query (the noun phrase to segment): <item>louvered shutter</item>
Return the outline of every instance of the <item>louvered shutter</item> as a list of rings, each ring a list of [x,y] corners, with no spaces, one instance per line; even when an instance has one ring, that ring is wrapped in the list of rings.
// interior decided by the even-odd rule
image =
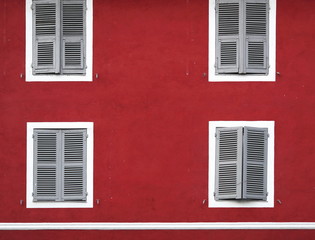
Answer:
[[[267,154],[268,132],[268,128],[262,128],[244,127],[244,134],[243,173],[243,199],[257,199],[266,200],[267,196]]]
[[[245,43],[245,50],[246,72],[249,73],[268,73],[269,67],[268,57],[269,49],[268,43],[269,13],[269,0],[245,0],[245,34],[246,38]]]
[[[32,4],[33,14],[33,74],[40,73],[60,73],[60,37],[59,8],[59,1],[55,0],[33,0],[33,6]]]
[[[216,164],[215,195],[215,200],[226,199],[241,199],[242,191],[242,127],[237,127],[235,128],[217,128],[216,133]]]
[[[86,66],[85,61],[85,45],[86,25],[85,21],[86,11],[86,2],[83,0],[74,1],[76,0],[63,0],[61,3],[61,23],[62,45],[62,73],[85,73]]]
[[[240,0],[217,0],[216,3],[216,73],[239,73],[239,63],[240,41],[240,24],[241,20],[240,16],[241,10]]]
[[[60,148],[59,150],[60,142],[60,135],[58,130],[34,130],[34,194],[34,201],[47,200],[52,200],[56,201],[60,198],[59,191],[60,193],[59,186],[60,172],[59,163],[58,159],[60,159]]]
[[[87,133],[85,129],[81,130],[62,130],[62,157],[63,161],[62,166],[62,177],[63,181],[62,186],[62,200],[86,200],[86,149]]]

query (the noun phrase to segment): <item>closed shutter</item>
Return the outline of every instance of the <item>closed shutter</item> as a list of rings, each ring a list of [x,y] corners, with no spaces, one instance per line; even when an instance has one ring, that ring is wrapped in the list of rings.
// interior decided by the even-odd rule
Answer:
[[[262,128],[244,127],[244,148],[243,177],[243,199],[256,199],[267,200],[267,154],[268,132],[268,128]]]
[[[35,130],[34,133],[34,194],[34,201],[47,200],[53,200],[57,201],[60,197],[59,192],[59,188],[58,179],[60,179],[59,162],[58,162],[60,150],[59,148],[60,144],[60,135],[58,130]]]
[[[241,21],[240,14],[242,9],[241,8],[240,0],[217,0],[216,3],[216,73],[239,73],[239,68],[240,36],[240,26]]]
[[[268,57],[269,49],[268,45],[269,11],[269,0],[245,0],[245,49],[246,71],[248,73],[268,73],[269,66]]]
[[[63,200],[86,200],[86,148],[87,134],[86,130],[81,130],[62,130],[62,157],[63,161],[62,166],[63,181],[62,188],[62,196]]]
[[[215,200],[226,199],[241,199],[242,195],[242,131],[243,127],[238,127],[234,128],[217,128],[216,133],[216,164],[215,195]]]
[[[62,73],[85,73],[85,44],[86,46],[85,40],[86,30],[85,24],[86,6],[86,2],[83,0],[74,1],[76,0],[63,0],[61,8],[61,23],[62,45],[62,50],[61,48],[62,56]]]
[[[33,74],[40,73],[60,73],[60,45],[59,12],[59,1],[55,0],[33,0],[33,6],[32,4],[33,14]]]

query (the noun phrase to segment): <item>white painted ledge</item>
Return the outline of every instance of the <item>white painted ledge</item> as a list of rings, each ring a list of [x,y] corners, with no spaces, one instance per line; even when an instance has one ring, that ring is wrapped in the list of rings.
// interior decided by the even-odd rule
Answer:
[[[267,230],[271,229],[280,230],[290,230],[294,229],[298,230],[315,229],[315,222],[195,222],[185,223],[167,222],[161,223],[155,222],[139,223],[141,222],[129,223],[102,223],[83,222],[79,223],[0,223],[0,230],[234,230],[240,229],[247,230],[256,229]]]

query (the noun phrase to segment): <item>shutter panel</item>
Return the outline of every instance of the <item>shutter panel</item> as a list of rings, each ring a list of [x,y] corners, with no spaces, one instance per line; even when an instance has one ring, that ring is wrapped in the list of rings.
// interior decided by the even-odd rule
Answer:
[[[269,19],[269,4],[268,0],[245,0],[245,34],[246,38],[245,43],[245,50],[246,72],[249,73],[268,73],[269,67],[268,57],[269,49],[268,37]]]
[[[59,1],[55,0],[34,0],[32,8],[33,8],[33,74],[42,73],[60,73],[60,45],[59,14]]]
[[[61,12],[62,20],[61,19],[62,37],[62,57],[63,55],[62,64],[62,73],[78,73],[85,74],[85,45],[86,25],[85,21],[86,9],[86,2],[83,0],[73,1],[75,0],[62,0]]]
[[[240,0],[217,0],[216,5],[216,73],[239,73],[239,63],[240,41],[240,21],[241,23],[240,15],[241,9]]]
[[[62,196],[63,200],[86,200],[86,148],[87,134],[86,130],[62,130],[62,155],[63,161],[62,172],[63,176],[62,191]]]
[[[268,132],[268,128],[262,128],[244,127],[244,152],[243,175],[243,199],[259,199],[266,200],[267,196],[267,154]]]
[[[241,199],[242,191],[242,131],[243,127],[237,127],[235,128],[217,128],[216,133],[216,167],[215,196],[215,200],[226,199]]]
[[[53,200],[57,201],[60,197],[59,194],[58,179],[60,179],[60,169],[58,165],[60,161],[57,160],[60,159],[59,150],[60,135],[57,130],[34,130],[34,201],[47,200]]]

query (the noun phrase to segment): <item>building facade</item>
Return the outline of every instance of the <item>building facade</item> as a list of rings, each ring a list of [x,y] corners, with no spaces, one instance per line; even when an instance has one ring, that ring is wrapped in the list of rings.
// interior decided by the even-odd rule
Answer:
[[[314,158],[315,82],[312,72],[314,53],[315,30],[311,27],[315,20],[315,2],[304,0],[281,0],[257,1],[261,9],[252,6],[256,1],[175,0],[145,1],[108,0],[63,1],[1,0],[1,60],[2,66],[0,92],[1,125],[0,144],[0,184],[1,196],[0,239],[44,239],[48,237],[70,239],[102,238],[111,239],[199,239],[219,238],[262,239],[310,239],[315,237],[314,199],[315,195]],[[245,192],[251,179],[257,179],[259,170],[247,171],[250,161],[245,155],[248,138],[237,135],[237,165],[233,187],[241,189],[239,194],[223,200],[218,189],[223,181],[219,174],[220,154],[218,135],[223,128],[254,129],[266,129],[261,178],[257,182],[262,183],[262,197]],[[230,180],[223,186],[230,191]],[[228,177],[234,176],[234,172],[228,172]]]

